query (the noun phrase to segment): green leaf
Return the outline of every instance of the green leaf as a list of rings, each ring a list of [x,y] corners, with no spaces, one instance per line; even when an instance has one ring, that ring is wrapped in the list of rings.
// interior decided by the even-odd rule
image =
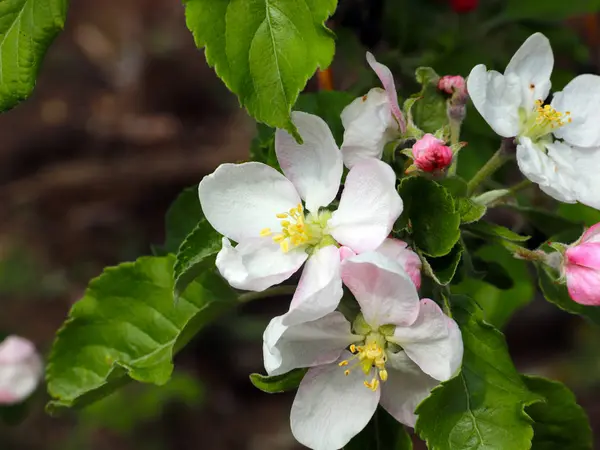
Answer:
[[[600,309],[596,306],[589,306],[580,304],[572,300],[569,295],[566,285],[558,280],[558,276],[548,266],[542,265],[538,265],[539,285],[546,300],[554,304],[563,310],[573,314],[581,315],[597,325],[600,325]]]
[[[467,182],[463,178],[456,176],[450,176],[437,182],[447,189],[452,195],[455,199],[461,197],[466,197],[467,193]]]
[[[404,220],[410,220],[411,230],[415,244],[426,255],[434,257],[444,256],[450,252],[460,237],[460,215],[455,209],[454,200],[448,191],[440,184],[422,177],[410,177],[402,179],[399,189],[400,195],[404,202]]]
[[[564,218],[568,222],[573,222],[590,227],[600,222],[600,211],[585,205],[579,203],[575,204],[571,204],[561,203],[558,208],[558,214]]]
[[[281,172],[281,169],[275,153],[274,140],[274,136],[275,130],[261,123],[257,123],[257,134],[252,141],[250,149],[250,160],[260,162],[270,166]]]
[[[512,242],[526,242],[531,237],[519,235],[505,227],[488,222],[480,221],[479,222],[470,224],[465,227],[466,230],[484,239],[495,238],[506,240]]]
[[[419,98],[414,104],[411,109],[414,122],[422,131],[428,133],[434,133],[448,124],[447,109],[447,101],[446,96],[436,87],[440,77],[430,67],[419,67],[416,72],[416,79],[422,86],[422,91],[414,96]]]
[[[530,0],[526,1],[516,0],[509,0],[507,5],[506,12],[507,16],[511,19],[550,19],[559,20],[568,18],[577,15],[600,12],[600,0],[579,0],[571,2],[560,0]]]
[[[48,48],[59,32],[63,29],[66,18],[67,6],[67,0],[2,0],[0,4],[0,112],[8,110],[29,97],[35,85],[36,79],[41,63]]]
[[[535,208],[518,206],[506,206],[522,214],[532,226],[542,232],[548,237],[551,237],[569,230],[577,230],[581,235],[581,226],[572,220],[551,212]]]
[[[420,437],[426,441],[429,450],[485,450],[490,449],[525,450],[530,448],[533,435],[532,421],[524,411],[525,407],[541,400],[540,396],[529,391],[513,365],[502,333],[483,321],[482,310],[468,297],[453,296],[451,300],[453,316],[461,328],[464,345],[463,369],[459,375],[435,388],[430,396],[417,407],[418,420],[415,428]]]
[[[461,223],[467,224],[475,222],[480,220],[485,214],[487,210],[486,206],[476,203],[472,200],[468,198],[458,198],[457,201],[458,210],[461,218]]]
[[[331,63],[334,52],[333,34],[322,24],[336,9],[338,0],[245,0],[184,0],[187,26],[193,34],[196,44],[200,48],[205,47],[206,59],[230,90],[237,95],[241,103],[254,118],[273,127],[286,129],[298,139],[299,135],[290,118],[290,111],[298,96],[317,67],[326,68]]]
[[[307,371],[307,369],[296,369],[284,374],[275,376],[268,376],[255,373],[250,375],[250,380],[255,387],[266,393],[282,393],[291,390],[296,389],[299,385]]]
[[[63,407],[83,406],[107,395],[131,379],[161,385],[168,381],[173,370],[173,356],[201,329],[212,320],[236,305],[238,297],[226,282],[214,271],[205,271],[186,291],[175,306],[172,298],[174,257],[142,257],[135,262],[107,268],[99,277],[91,281],[83,298],[74,305],[66,322],[58,333],[50,354],[46,375],[48,391],[52,399],[47,408],[52,412]]]
[[[204,218],[199,200],[197,186],[192,186],[183,190],[169,208],[165,217],[165,235],[166,233],[165,243],[162,249],[165,253],[177,253],[180,246],[186,238],[194,229],[200,220]]]
[[[221,235],[215,231],[208,221],[204,219],[198,223],[196,227],[186,238],[178,250],[174,267],[174,288],[173,295],[176,300],[180,297],[190,283],[204,272],[210,270],[214,265],[214,256],[221,250],[222,244]]]
[[[413,447],[411,438],[406,429],[382,408],[378,407],[373,417],[366,427],[345,446],[341,450],[412,450]]]
[[[447,255],[437,258],[422,256],[423,272],[433,279],[437,284],[445,286],[451,282],[455,275],[463,253],[463,246],[458,242]]]
[[[534,421],[534,426],[533,450],[591,450],[593,446],[592,433],[586,413],[577,403],[574,395],[566,386],[558,382],[539,377],[523,376],[523,379],[529,390],[544,397],[546,402],[537,403],[527,407],[527,412]]]

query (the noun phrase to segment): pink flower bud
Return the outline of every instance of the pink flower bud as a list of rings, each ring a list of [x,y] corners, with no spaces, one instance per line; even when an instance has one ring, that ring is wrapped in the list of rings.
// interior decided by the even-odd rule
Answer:
[[[41,379],[43,368],[42,360],[36,351],[34,345],[29,341],[23,338],[16,336],[8,336],[0,345],[0,404],[12,404],[21,402],[33,392]]]
[[[418,290],[421,284],[421,270],[422,264],[418,255],[410,248],[406,242],[398,239],[388,238],[375,251],[400,264],[401,266],[407,273],[415,285]]]
[[[455,92],[461,92],[465,91],[466,87],[466,83],[463,77],[458,75],[454,76],[447,75],[440,78],[438,85],[438,89],[449,94],[453,94]]]
[[[425,172],[434,172],[445,169],[452,163],[453,153],[450,147],[444,145],[444,141],[436,138],[432,134],[427,134],[414,144],[412,150],[415,166]]]
[[[575,243],[567,249],[564,256],[563,271],[571,298],[578,303],[586,305],[600,305],[600,222],[584,232],[580,240]]]

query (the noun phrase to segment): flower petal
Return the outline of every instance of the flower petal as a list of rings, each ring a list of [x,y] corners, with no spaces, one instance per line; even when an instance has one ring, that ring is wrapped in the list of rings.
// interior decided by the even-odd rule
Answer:
[[[314,321],[303,323],[289,327],[282,325],[282,316],[276,317],[269,323],[263,335],[263,352],[265,368],[269,375],[277,375],[285,373],[296,368],[309,367],[322,364],[330,363],[338,359],[343,350],[352,343],[357,341],[361,338],[352,334],[350,324],[340,312],[334,312]]]
[[[582,242],[587,243],[596,243],[600,242],[600,223],[598,223],[587,229],[583,234],[582,239],[581,237]]]
[[[422,263],[418,255],[413,250],[409,248],[407,243],[401,240],[389,238],[384,240],[382,244],[376,249],[376,253],[380,253],[389,258],[395,261],[407,272],[417,289],[419,289],[421,284],[421,271]]]
[[[567,249],[565,253],[566,261],[570,264],[574,264],[596,270],[600,270],[600,243],[591,242],[587,243],[583,243]]]
[[[343,292],[340,270],[340,252],[337,247],[330,245],[316,251],[308,260],[305,266],[297,288],[291,302],[290,309],[283,317],[282,325],[289,326],[318,319],[335,310],[342,298]]]
[[[297,206],[300,202],[300,198],[293,184],[279,172],[265,164],[254,162],[239,164],[222,164],[212,174],[205,177],[199,184],[199,197],[203,212],[206,218],[217,231],[227,237],[237,242],[250,238],[258,237],[264,228],[271,228],[274,232],[281,229],[280,222],[276,215]]]
[[[415,362],[425,373],[439,381],[449,380],[457,371],[462,363],[463,345],[461,333],[456,323],[444,314],[438,305],[430,299],[422,299],[418,319],[411,325],[407,327],[397,326],[393,337],[387,339],[402,347],[409,358]]]
[[[581,147],[595,147],[600,146],[600,107],[600,75],[583,74],[575,78],[560,92],[554,94],[552,105],[556,110],[562,113],[570,112],[572,122],[554,130],[554,135],[570,144]]]
[[[385,91],[375,87],[365,96],[357,98],[342,111],[341,118],[345,130],[341,152],[345,166],[351,168],[360,161],[371,158],[381,159],[385,145],[399,135],[398,125],[392,115],[390,103]]]
[[[381,394],[380,405],[397,420],[401,423],[414,428],[417,417],[415,413],[416,408],[425,398],[429,396],[431,390],[440,383],[426,374],[407,356],[405,352],[402,351],[396,354],[388,353],[388,380],[381,384]]]
[[[401,325],[410,325],[416,320],[419,313],[419,300],[415,285],[405,271],[394,261],[378,253],[368,252],[342,261],[342,280],[354,295],[368,324],[373,328],[388,324]]]
[[[304,250],[296,248],[285,253],[281,250],[280,246],[267,237],[262,238],[248,239],[233,247],[227,238],[223,238],[223,246],[216,259],[216,265],[220,273],[229,283],[233,288],[255,291],[262,291],[287,279],[300,268],[308,256]]]
[[[488,71],[484,65],[477,65],[471,72],[467,80],[467,89],[475,107],[481,115],[497,134],[504,137],[514,137],[519,133],[520,123],[519,110],[522,98],[520,78],[513,74],[505,76],[495,71]]]
[[[31,342],[23,338],[16,336],[8,336],[0,345],[0,404],[12,404],[21,402],[33,392],[42,378],[43,364],[41,359]]]
[[[375,57],[368,51],[366,55],[367,62],[377,75],[382,83],[386,92],[391,109],[391,113],[397,120],[400,130],[405,130],[406,126],[405,119],[399,107],[398,98],[393,75],[388,67],[376,61]]]
[[[535,33],[528,38],[516,52],[509,63],[504,73],[505,76],[512,74],[518,76],[521,84],[523,105],[527,110],[532,110],[536,100],[545,100],[549,93],[551,85],[550,78],[552,73],[554,62],[554,58],[549,40],[542,33]]]
[[[600,305],[600,273],[598,270],[576,265],[568,264],[565,268],[567,286],[570,297],[576,302],[585,305],[590,305],[595,306]]]
[[[380,398],[380,390],[372,391],[364,386],[364,373],[360,370],[351,371],[347,377],[344,372],[336,363],[328,365],[312,368],[307,373],[301,383],[292,406],[291,415],[291,426],[294,437],[302,444],[314,450],[337,450],[343,447],[366,426],[375,412]]]
[[[330,129],[323,119],[315,115],[297,111],[291,113],[293,123],[297,128],[305,143],[299,144],[286,130],[278,129],[275,136],[275,150],[282,170],[286,177],[293,183],[301,197],[305,200],[307,209],[311,212],[316,213],[320,207],[324,207],[330,204],[335,198],[339,190],[343,167],[342,156],[336,144]]]
[[[341,244],[349,247],[357,253],[376,249],[390,233],[394,223],[401,213],[403,208],[403,203],[396,189],[396,175],[389,165],[378,160],[372,159],[363,161],[357,164],[349,171],[342,194],[338,209],[334,212],[328,223],[331,235]]]

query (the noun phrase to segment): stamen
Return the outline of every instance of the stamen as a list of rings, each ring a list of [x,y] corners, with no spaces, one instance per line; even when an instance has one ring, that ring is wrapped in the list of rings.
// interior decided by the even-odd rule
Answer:
[[[270,228],[265,228],[260,231],[260,236],[263,237],[270,236],[272,233]]]
[[[359,367],[367,376],[372,372],[374,367],[376,376],[370,381],[364,381],[365,386],[374,391],[379,387],[380,381],[385,382],[388,378],[388,373],[385,367],[387,357],[383,348],[376,342],[372,342],[364,346],[358,346],[354,344],[350,345],[349,350],[353,355],[350,359],[341,361],[338,365],[341,367],[345,367],[349,365],[350,361],[357,360],[357,362],[343,372],[347,376],[354,368]]]

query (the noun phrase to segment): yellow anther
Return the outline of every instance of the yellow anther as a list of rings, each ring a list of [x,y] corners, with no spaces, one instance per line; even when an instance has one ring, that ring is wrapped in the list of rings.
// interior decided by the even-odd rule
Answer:
[[[344,373],[345,376],[348,376],[350,374],[350,370],[345,370]]]
[[[345,361],[341,361],[339,364],[340,367],[346,366],[350,363],[349,362],[348,360],[343,360]]]
[[[374,378],[370,381],[372,382],[364,381],[364,385],[371,390],[375,392],[379,386],[379,380],[376,378]]]
[[[273,239],[274,242],[278,243],[282,242],[285,238],[286,237],[282,234],[277,234],[279,235],[274,236]]]
[[[388,377],[388,373],[387,370],[383,369],[379,371],[379,376],[382,382],[383,382],[387,381]]]
[[[271,235],[272,233],[270,228],[265,228],[260,231],[260,235],[261,237],[265,237]]]
[[[352,354],[353,352],[353,354],[357,352],[357,348],[356,345],[352,344],[353,345],[350,345],[349,349]]]
[[[286,253],[289,251],[289,241],[285,240],[282,240],[280,243],[280,247],[283,252]]]
[[[290,225],[290,221],[286,220],[282,220],[281,222],[281,226],[284,227],[288,227]]]
[[[276,217],[280,219],[284,219],[288,217],[288,214],[286,213],[280,213],[275,215],[277,216]]]

